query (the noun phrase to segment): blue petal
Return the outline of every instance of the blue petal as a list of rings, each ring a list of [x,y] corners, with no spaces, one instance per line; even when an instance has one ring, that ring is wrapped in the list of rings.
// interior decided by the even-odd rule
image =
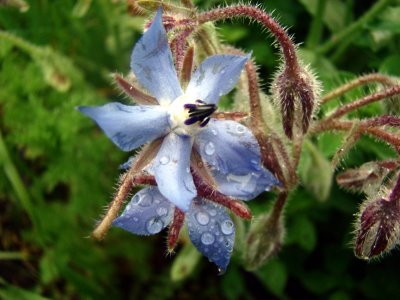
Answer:
[[[124,151],[130,151],[140,146],[149,141],[153,140],[166,134],[169,130],[169,116],[167,111],[163,108],[159,106],[129,106],[114,102],[101,106],[92,106],[94,107],[84,106],[78,107],[79,111],[93,119],[102,129],[109,138],[120,148]]]
[[[217,185],[218,190],[224,194],[244,200],[249,200],[254,198],[262,192],[269,189],[273,186],[279,184],[278,180],[267,170],[261,166],[260,153],[259,146],[255,138],[249,129],[239,123],[232,121],[221,121],[212,119],[206,128],[199,132],[195,141],[195,146],[197,150],[201,155],[203,160],[209,164],[211,170]]]
[[[217,104],[220,97],[231,91],[238,81],[240,74],[249,56],[223,55],[216,55],[208,58],[199,66],[192,76],[189,84],[185,93],[189,98],[198,99],[210,104]]]
[[[223,271],[225,271],[229,262],[233,247],[235,236],[235,228],[234,224],[227,213],[225,209],[211,202],[201,198],[195,198],[191,206],[189,211],[186,215],[186,223],[188,227],[190,239],[196,248],[205,256],[213,262]]]
[[[130,202],[126,205],[125,209],[121,215],[113,221],[113,225],[121,228],[134,234],[141,235],[150,235],[158,233],[168,225],[172,221],[174,209],[171,203],[161,195],[156,187],[148,187],[141,190],[133,196]]]
[[[131,67],[139,82],[160,102],[164,101],[168,103],[174,100],[182,94],[182,92],[173,63],[172,56],[169,46],[166,33],[162,23],[162,10],[159,9],[151,25],[134,47],[131,58]]]
[[[187,211],[192,200],[196,195],[196,191],[190,171],[190,159],[192,144],[192,138],[185,136],[179,136],[172,132],[165,137],[161,147],[149,171],[154,175],[160,192],[170,201],[183,211]]]

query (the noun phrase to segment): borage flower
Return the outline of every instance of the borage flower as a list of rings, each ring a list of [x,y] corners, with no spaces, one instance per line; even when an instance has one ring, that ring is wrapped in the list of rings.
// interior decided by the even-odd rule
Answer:
[[[184,212],[188,211],[192,200],[197,194],[190,169],[196,169],[196,165],[210,166],[210,177],[217,190],[225,194],[245,200],[252,199],[263,191],[278,183],[274,176],[267,170],[260,166],[260,150],[255,138],[249,129],[239,123],[229,120],[217,120],[211,118],[220,97],[226,94],[234,87],[249,56],[218,55],[207,58],[194,73],[184,93],[181,89],[173,62],[166,33],[162,23],[162,13],[159,9],[150,27],[135,46],[131,57],[131,68],[138,82],[155,97],[159,105],[143,105],[129,106],[118,103],[112,103],[97,107],[79,107],[80,111],[95,120],[111,140],[124,151],[130,151],[148,142],[162,139],[162,143],[152,143],[153,147],[147,147],[149,153],[143,153],[142,157],[149,157],[153,152],[155,156],[147,172],[154,175],[161,194]],[[153,149],[159,146],[158,152]],[[125,86],[130,84],[124,81]]]

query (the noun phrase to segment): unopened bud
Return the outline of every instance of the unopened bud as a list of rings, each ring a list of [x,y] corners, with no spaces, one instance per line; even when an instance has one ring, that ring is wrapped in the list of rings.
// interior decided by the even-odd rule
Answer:
[[[279,252],[283,241],[285,231],[281,217],[277,221],[272,214],[267,214],[262,216],[252,224],[247,240],[247,251],[245,255],[245,262],[248,269],[253,270],[259,267]]]
[[[353,169],[349,169],[339,174],[336,178],[337,183],[341,187],[352,191],[370,193],[377,190],[388,173],[398,167],[398,162],[394,161],[372,161],[374,162],[369,162],[362,165],[358,168]]]
[[[307,67],[298,66],[295,71],[285,67],[278,71],[272,87],[275,101],[277,102],[278,107],[280,107],[284,132],[289,138],[293,138],[293,133],[294,127],[304,135],[308,130],[313,113],[316,109],[320,91],[320,85],[315,76]]]
[[[362,259],[370,259],[381,255],[388,252],[395,247],[398,242],[400,230],[400,206],[399,199],[391,199],[391,197],[386,196],[384,197],[379,197],[362,205],[360,213],[356,223],[357,228],[356,231],[355,247],[354,251],[356,256]]]

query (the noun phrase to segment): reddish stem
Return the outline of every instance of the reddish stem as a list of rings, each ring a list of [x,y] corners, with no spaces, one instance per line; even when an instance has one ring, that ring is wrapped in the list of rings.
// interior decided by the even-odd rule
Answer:
[[[294,45],[291,39],[283,27],[280,26],[271,16],[261,9],[252,6],[244,5],[237,5],[235,6],[220,8],[205,12],[198,15],[198,22],[201,24],[210,21],[215,21],[239,17],[247,17],[257,21],[271,32],[277,40],[280,45],[287,67],[287,71],[294,75],[298,68],[298,63]]]
[[[239,217],[246,219],[251,219],[252,214],[248,207],[241,201],[236,200],[221,193],[217,191],[212,187],[205,183],[200,177],[193,173],[193,179],[197,190],[198,196],[202,197],[226,207]]]
[[[183,64],[187,47],[187,39],[192,32],[193,32],[193,28],[189,27],[181,31],[171,42],[171,48],[173,51],[175,58],[175,67],[177,71],[178,74],[180,74],[182,69]]]
[[[344,115],[361,107],[381,100],[392,96],[400,94],[400,85],[396,85],[394,86],[389,88],[382,91],[371,94],[355,101],[342,106],[338,108],[335,112],[325,119],[320,121],[321,122],[327,122],[333,120],[334,118],[338,118]]]
[[[388,76],[383,74],[375,73],[371,73],[373,74],[368,74],[357,78],[345,84],[330,92],[322,97],[320,103],[323,104],[329,101],[346,93],[347,92],[364,84],[368,84],[377,82],[387,86],[391,86],[395,85],[395,81]]]
[[[183,226],[185,218],[185,213],[178,208],[175,208],[173,220],[169,228],[168,237],[168,251],[171,252],[174,250],[179,237],[180,232]]]

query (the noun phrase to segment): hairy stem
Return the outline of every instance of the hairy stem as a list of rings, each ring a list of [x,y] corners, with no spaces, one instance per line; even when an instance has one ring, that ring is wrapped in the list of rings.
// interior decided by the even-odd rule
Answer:
[[[374,93],[339,107],[336,111],[326,118],[320,121],[324,123],[340,117],[361,107],[370,104],[384,99],[392,96],[400,94],[400,85],[396,85],[389,88],[379,92]]]
[[[366,123],[361,123],[359,127],[360,133],[364,134],[368,134],[380,139],[384,141],[393,146],[396,151],[400,153],[400,135],[388,132],[383,129],[376,127],[371,127],[365,124]],[[354,121],[347,121],[331,120],[333,121],[323,123],[319,123],[316,127],[313,128],[311,134],[317,134],[321,132],[327,131],[334,130],[348,131],[352,129],[354,125]]]
[[[271,32],[278,42],[281,48],[288,72],[295,74],[298,68],[298,63],[294,45],[291,39],[283,27],[278,24],[268,13],[256,7],[244,5],[236,5],[228,7],[220,8],[205,12],[198,15],[198,22],[202,24],[209,21],[217,21],[231,18],[246,17],[255,20]]]
[[[135,176],[139,174],[148,164],[156,155],[161,145],[162,140],[161,138],[156,140],[142,148],[141,152],[138,154],[129,171],[122,176],[120,182],[119,187],[116,193],[105,214],[92,233],[92,237],[97,240],[101,240],[104,238],[112,224],[112,223],[117,216],[126,198],[129,194],[133,187],[138,184],[144,184],[144,182],[139,181],[135,181]]]
[[[276,200],[272,209],[271,215],[271,219],[270,219],[273,224],[276,225],[279,223],[279,219],[280,219],[282,215],[283,209],[287,201],[288,195],[288,193],[286,192],[281,192],[278,196]]]
[[[320,103],[323,104],[333,99],[343,95],[349,91],[360,86],[365,84],[376,83],[380,83],[386,86],[392,86],[396,84],[394,80],[393,80],[388,76],[383,74],[375,73],[371,73],[373,74],[368,74],[357,78],[339,87],[323,96]]]

